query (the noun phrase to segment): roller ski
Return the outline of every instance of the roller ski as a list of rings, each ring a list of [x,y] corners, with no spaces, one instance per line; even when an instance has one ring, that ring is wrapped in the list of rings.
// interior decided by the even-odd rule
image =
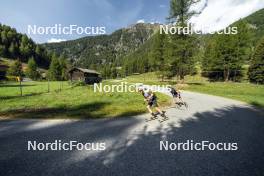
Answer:
[[[160,124],[161,123],[165,121],[169,120],[169,118],[165,115],[165,111],[164,110],[162,114],[160,114],[162,118],[162,119],[159,120]]]
[[[188,110],[188,104],[185,102],[176,102],[178,103],[174,103],[176,104],[176,108],[180,109],[183,105],[184,106],[186,110],[187,108]]]
[[[158,114],[160,113],[157,112],[155,113],[151,113],[151,117],[149,119],[145,119],[146,122],[152,121],[158,119]]]

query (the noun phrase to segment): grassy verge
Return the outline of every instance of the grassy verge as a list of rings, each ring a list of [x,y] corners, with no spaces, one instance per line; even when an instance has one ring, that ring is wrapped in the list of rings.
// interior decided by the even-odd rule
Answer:
[[[264,86],[262,85],[257,85],[246,83],[229,83],[218,82],[214,83],[192,83],[194,84],[189,83],[188,86],[184,87],[184,89],[192,91],[210,94],[229,98],[242,101],[259,107],[264,107]]]
[[[0,117],[5,118],[85,118],[95,118],[116,117],[133,115],[146,112],[146,108],[142,96],[138,93],[106,93],[94,92],[92,86],[82,86],[72,87],[67,82],[63,82],[62,90],[59,91],[61,82],[50,82],[50,92],[48,93],[48,82],[27,82],[23,84],[23,95],[21,98],[18,83],[10,83],[0,84]],[[167,105],[169,101],[169,97],[159,94],[159,100],[161,105]]]
[[[198,75],[194,76],[186,76],[185,80],[185,84],[179,85],[177,86],[181,89],[197,92],[220,96],[233,99],[242,101],[259,107],[264,107],[264,85],[259,85],[247,83],[236,83],[230,82],[226,83],[222,82],[208,82],[208,80]],[[177,84],[176,79],[162,82],[158,79],[155,73],[145,73],[147,74],[136,75],[130,76],[125,79],[129,82],[141,82],[147,84],[160,85],[169,84],[173,85]]]

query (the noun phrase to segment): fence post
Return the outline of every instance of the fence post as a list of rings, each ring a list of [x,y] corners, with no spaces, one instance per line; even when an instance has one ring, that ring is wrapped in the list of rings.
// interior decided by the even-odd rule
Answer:
[[[21,79],[23,78],[19,77],[20,90],[20,96],[22,96],[23,95],[22,90],[22,86]]]
[[[48,94],[50,91],[50,82],[48,78]]]

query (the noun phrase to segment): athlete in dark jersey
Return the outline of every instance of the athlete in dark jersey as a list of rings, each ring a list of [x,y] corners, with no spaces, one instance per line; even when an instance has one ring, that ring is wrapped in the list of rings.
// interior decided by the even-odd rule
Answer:
[[[147,106],[148,111],[152,114],[151,115],[155,116],[155,115],[152,110],[151,107],[152,109],[152,107],[156,109],[158,113],[161,113],[159,114],[164,115],[165,111],[161,111],[158,104],[157,99],[158,99],[156,95],[156,94],[149,90],[150,91],[143,91],[143,89],[140,89],[139,92],[141,92],[142,96],[143,94],[144,100],[145,101],[146,101],[148,105]]]
[[[182,100],[180,91],[179,91],[172,87],[168,87],[169,90],[172,95],[174,102],[175,103],[179,102],[176,100],[179,99],[181,103],[182,102],[184,101]]]

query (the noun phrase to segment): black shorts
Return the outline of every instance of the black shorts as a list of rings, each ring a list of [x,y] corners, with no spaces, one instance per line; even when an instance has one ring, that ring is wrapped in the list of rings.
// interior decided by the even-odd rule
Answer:
[[[172,94],[173,98],[181,98],[180,94],[178,93],[174,93],[176,94]]]
[[[148,105],[151,107],[158,107],[157,100],[155,99],[150,101],[149,100]]]

